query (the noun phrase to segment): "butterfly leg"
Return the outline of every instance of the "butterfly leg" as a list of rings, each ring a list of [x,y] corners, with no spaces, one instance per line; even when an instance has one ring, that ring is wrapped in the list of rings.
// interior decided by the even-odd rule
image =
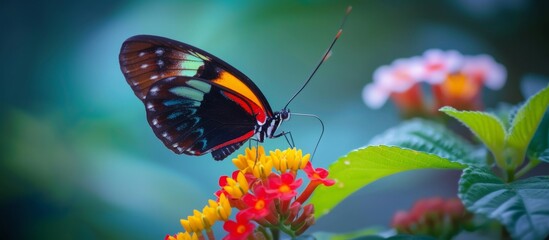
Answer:
[[[295,147],[295,143],[292,135],[290,131],[286,132],[282,131],[284,132],[282,132],[278,134],[273,136],[272,138],[277,138],[283,136],[285,136],[284,137],[290,146],[290,148],[294,148]]]

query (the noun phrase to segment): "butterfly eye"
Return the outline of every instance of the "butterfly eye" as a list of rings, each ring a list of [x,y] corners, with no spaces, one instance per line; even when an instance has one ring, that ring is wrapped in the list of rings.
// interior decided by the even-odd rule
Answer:
[[[281,119],[284,120],[288,120],[290,116],[289,110],[284,110],[280,112]]]

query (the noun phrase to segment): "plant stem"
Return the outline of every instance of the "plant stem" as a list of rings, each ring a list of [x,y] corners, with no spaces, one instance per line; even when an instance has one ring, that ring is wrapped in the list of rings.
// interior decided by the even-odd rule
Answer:
[[[510,169],[506,169],[506,177],[507,183],[511,182],[515,180],[515,172],[513,168],[508,168]]]
[[[493,152],[494,158],[495,161],[498,166],[502,169],[508,169],[508,165],[503,156],[501,153],[497,153]]]
[[[265,227],[260,226],[258,229],[261,233],[262,232],[266,239],[271,240],[273,240],[273,238],[272,234],[270,234],[267,232]]]
[[[272,237],[273,240],[279,240],[280,238],[280,232],[278,228],[270,228]]]

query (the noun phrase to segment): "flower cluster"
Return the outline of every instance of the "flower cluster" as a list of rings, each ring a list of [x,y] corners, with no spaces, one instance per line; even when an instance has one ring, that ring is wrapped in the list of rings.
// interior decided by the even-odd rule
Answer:
[[[466,225],[471,221],[472,215],[466,211],[460,200],[455,198],[445,200],[435,196],[434,198],[424,199],[417,201],[409,212],[400,211],[395,214],[392,221],[392,226],[401,234],[406,234],[427,235],[435,237],[438,239],[449,239],[456,234]]]
[[[301,150],[291,149],[270,151],[268,156],[264,150],[261,146],[257,148],[246,149],[244,155],[240,155],[232,161],[238,169],[230,176],[221,176],[219,182],[221,189],[216,192],[217,201],[211,200],[202,212],[195,210],[193,215],[180,221],[186,232],[166,236],[166,240],[199,239],[205,239],[204,231],[210,240],[214,238],[211,228],[216,221],[224,221],[223,227],[228,234],[222,239],[277,239],[279,233],[283,232],[293,238],[301,234],[315,222],[313,205],[304,203],[319,185],[332,186],[335,182],[327,178],[328,171],[321,168],[313,168],[309,154],[303,155]],[[303,191],[298,191],[304,180],[297,176],[299,170],[303,170],[310,181]],[[229,219],[232,207],[238,211],[234,219]]]
[[[381,107],[390,97],[401,110],[405,116],[428,114],[435,112],[442,106],[452,106],[459,109],[470,110],[478,110],[482,108],[481,95],[482,85],[494,90],[500,89],[504,85],[506,77],[506,71],[503,66],[495,62],[493,58],[487,55],[466,56],[456,51],[444,51],[437,49],[426,50],[422,56],[417,56],[405,59],[398,59],[388,66],[381,66],[373,73],[373,82],[365,86],[363,93],[363,99],[368,106],[375,109]],[[426,101],[422,91],[422,84],[430,85],[432,102]]]

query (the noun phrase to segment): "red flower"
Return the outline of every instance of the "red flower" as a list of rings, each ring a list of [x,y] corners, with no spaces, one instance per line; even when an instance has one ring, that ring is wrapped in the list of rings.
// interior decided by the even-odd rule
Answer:
[[[311,162],[308,162],[304,169],[303,169],[306,174],[311,181],[312,182],[318,182],[326,186],[331,186],[335,184],[335,181],[331,179],[327,179],[327,177],[329,173],[326,169],[320,168],[313,169]]]
[[[318,185],[322,184],[326,186],[331,186],[335,184],[335,181],[331,179],[326,179],[329,173],[326,169],[320,168],[313,169],[311,162],[308,162],[303,170],[307,175],[310,181],[306,188],[302,193],[296,200],[298,202],[302,204],[308,199],[316,188]]]
[[[223,226],[224,230],[228,232],[228,235],[223,238],[225,240],[238,240],[247,239],[248,236],[253,233],[254,229],[255,229],[255,225],[250,222],[250,219],[246,218],[245,214],[242,213],[244,212],[239,212],[236,216],[236,221],[229,220],[225,222]]]
[[[289,200],[294,197],[297,193],[296,189],[300,187],[302,183],[302,179],[295,180],[295,176],[290,173],[284,173],[281,175],[273,174],[269,176],[268,180],[268,184],[269,188],[266,192],[272,193],[276,193],[278,198],[282,200]]]
[[[451,237],[457,234],[471,219],[471,215],[466,212],[460,200],[456,198],[454,199],[443,199],[439,197],[418,200],[409,212],[401,211],[397,212],[394,216],[391,225],[396,229],[398,233],[416,234],[433,236],[439,239],[451,239]]]
[[[266,216],[270,213],[270,205],[273,201],[273,194],[268,194],[264,186],[258,185],[254,189],[254,195],[250,194],[244,195],[242,199],[248,207],[245,211],[249,214],[251,219],[259,219]]]
[[[444,210],[445,200],[439,197],[432,197],[434,198],[422,199],[416,202],[410,211],[410,216],[413,220],[417,220],[425,217],[430,214],[431,215],[440,215],[444,214]]]

